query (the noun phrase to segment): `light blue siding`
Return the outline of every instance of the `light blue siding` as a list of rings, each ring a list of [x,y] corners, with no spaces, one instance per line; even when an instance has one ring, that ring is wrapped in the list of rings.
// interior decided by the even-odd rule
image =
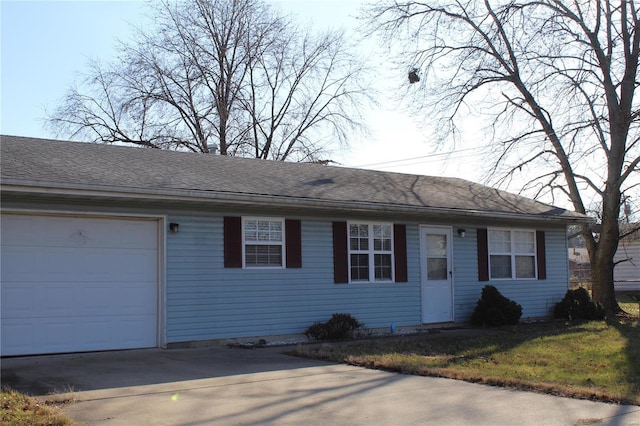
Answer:
[[[485,285],[493,285],[505,296],[520,304],[523,308],[522,319],[549,317],[552,313],[554,305],[562,299],[568,288],[569,279],[568,274],[568,262],[566,246],[566,235],[564,226],[554,227],[538,227],[534,229],[545,231],[547,280],[495,280],[479,282],[478,277],[476,229],[468,225],[466,238],[454,237],[454,268],[455,280],[454,287],[455,321],[460,322],[465,322],[469,320],[478,300]]]
[[[419,236],[419,223],[407,223],[408,283],[367,283],[333,284],[332,220],[302,217],[302,253],[303,267],[298,269],[244,269],[223,267],[223,216],[200,217],[186,216],[169,216],[169,222],[180,222],[180,233],[167,235],[167,268],[166,291],[167,343],[174,342],[297,333],[301,333],[314,322],[327,320],[334,312],[350,313],[371,328],[387,327],[392,323],[401,326],[419,325],[421,321],[421,283]],[[467,322],[485,284],[495,285],[504,295],[523,305],[523,319],[549,316],[554,304],[562,298],[568,286],[568,276],[564,227],[546,228],[547,280],[507,280],[478,282],[476,227],[467,223],[463,227],[467,230],[465,238],[458,237],[453,226],[454,312],[456,322]]]
[[[169,221],[180,223],[180,233],[167,235],[167,313],[167,343],[174,342],[294,333],[301,333],[314,322],[327,320],[333,313],[341,312],[350,313],[370,327],[386,327],[393,323],[399,325],[415,325],[420,323],[419,253],[418,249],[417,226],[409,226],[407,232],[409,263],[408,271],[410,283],[367,283],[333,284],[332,222],[328,220],[302,219],[302,255],[303,267],[298,269],[244,269],[223,267],[223,217],[207,217],[171,216]]]
[[[167,343],[229,338],[301,333],[314,322],[327,320],[334,313],[350,313],[371,328],[386,327],[393,323],[399,326],[415,326],[421,324],[421,283],[419,225],[453,226],[454,317],[456,322],[463,323],[469,320],[484,285],[495,285],[504,295],[523,305],[523,319],[549,316],[555,304],[562,298],[568,287],[568,268],[565,229],[563,225],[526,226],[545,231],[547,280],[509,280],[478,282],[476,229],[493,225],[488,222],[480,224],[425,220],[382,217],[359,218],[343,217],[327,218],[299,216],[294,210],[286,213],[268,212],[269,216],[301,219],[302,243],[302,269],[254,269],[224,268],[223,237],[223,215],[253,214],[249,211],[226,213],[210,208],[186,208],[115,204],[61,203],[37,203],[26,200],[12,200],[4,198],[3,208],[56,210],[167,216],[167,221],[180,223],[179,233],[166,233],[163,334]],[[406,223],[408,283],[367,283],[333,284],[332,220],[347,221],[351,219]],[[467,229],[463,239],[455,231],[459,228]]]

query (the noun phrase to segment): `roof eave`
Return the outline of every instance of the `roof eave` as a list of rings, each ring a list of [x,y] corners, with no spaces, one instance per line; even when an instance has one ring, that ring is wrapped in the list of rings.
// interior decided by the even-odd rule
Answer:
[[[227,192],[177,189],[158,189],[106,186],[84,185],[57,183],[53,184],[34,181],[27,182],[3,178],[0,184],[0,192],[29,195],[63,195],[67,196],[131,200],[177,202],[210,202],[240,205],[254,205],[258,203],[271,207],[311,209],[315,211],[326,211],[347,210],[362,213],[368,212],[377,213],[396,213],[416,215],[446,215],[460,217],[525,221],[567,223],[590,223],[592,219],[586,216],[565,216],[472,210],[423,206],[412,206],[389,203],[380,203],[357,201],[344,201],[278,196],[262,194],[233,193]]]

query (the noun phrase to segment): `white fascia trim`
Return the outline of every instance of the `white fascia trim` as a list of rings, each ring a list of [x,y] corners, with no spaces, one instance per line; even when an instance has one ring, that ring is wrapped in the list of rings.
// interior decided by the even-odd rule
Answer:
[[[214,191],[171,189],[143,189],[128,187],[119,187],[103,186],[98,189],[92,185],[58,184],[44,184],[40,182],[28,182],[12,183],[11,180],[4,179],[0,188],[1,192],[9,192],[27,194],[52,195],[62,195],[104,198],[115,198],[156,201],[160,200],[166,201],[214,202],[230,204],[241,204],[254,205],[258,203],[273,207],[286,207],[309,208],[316,210],[334,211],[337,209],[350,210],[355,212],[400,213],[417,215],[422,214],[432,214],[479,218],[514,220],[524,220],[536,222],[577,223],[591,223],[593,219],[586,217],[563,217],[526,214],[454,209],[450,208],[426,207],[354,201],[341,201],[291,197],[260,194],[234,193]]]

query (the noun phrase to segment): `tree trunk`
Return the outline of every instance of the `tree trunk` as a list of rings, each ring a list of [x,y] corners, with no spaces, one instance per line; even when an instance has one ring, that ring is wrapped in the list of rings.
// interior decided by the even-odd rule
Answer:
[[[613,277],[614,266],[612,256],[601,255],[597,257],[596,262],[591,264],[592,284],[592,296],[594,301],[601,304],[605,310],[607,318],[614,318],[619,309],[614,292]]]
[[[595,253],[590,254],[591,259],[592,287],[592,296],[594,301],[601,304],[605,310],[607,318],[614,318],[620,309],[616,301],[614,283],[614,257],[618,247],[619,235],[619,227],[618,220],[620,195],[619,191],[611,190],[607,192],[603,198],[603,213],[599,240],[597,241]]]

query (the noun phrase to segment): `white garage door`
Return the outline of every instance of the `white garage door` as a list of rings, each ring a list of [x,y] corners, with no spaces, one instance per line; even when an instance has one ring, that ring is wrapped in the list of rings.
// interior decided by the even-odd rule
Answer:
[[[18,355],[152,347],[157,346],[158,266],[158,222],[153,220],[117,219],[7,214],[1,217],[1,355]]]

